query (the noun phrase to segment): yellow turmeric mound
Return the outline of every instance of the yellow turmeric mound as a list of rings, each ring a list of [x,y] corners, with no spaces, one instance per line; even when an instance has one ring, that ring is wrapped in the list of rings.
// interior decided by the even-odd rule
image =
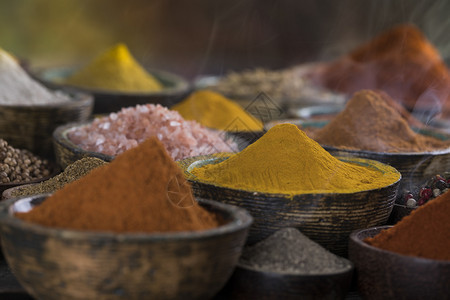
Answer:
[[[67,84],[84,88],[124,92],[139,93],[159,91],[163,88],[162,84],[150,74],[133,58],[128,49],[124,44],[118,44],[95,58],[88,64],[73,74],[63,82]]]
[[[205,90],[195,92],[182,102],[172,107],[172,110],[178,111],[185,120],[194,120],[207,127],[220,130],[229,131],[260,131],[264,128],[262,122],[258,120],[248,113],[238,104],[216,92]]]
[[[332,156],[316,142],[308,137],[293,124],[281,124],[270,129],[265,135],[242,151],[217,164],[210,164],[192,170],[192,174],[199,181],[236,189],[291,195],[309,193],[351,193],[384,187],[394,183],[400,178],[400,173],[391,167],[374,161],[372,166],[366,166],[368,161],[356,158],[351,160],[362,164],[344,162]]]

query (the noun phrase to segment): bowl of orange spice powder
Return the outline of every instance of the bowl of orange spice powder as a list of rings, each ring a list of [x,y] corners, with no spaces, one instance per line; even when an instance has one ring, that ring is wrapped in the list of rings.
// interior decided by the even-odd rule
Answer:
[[[119,155],[110,163],[95,169],[85,176],[66,185],[55,193],[7,200],[0,204],[0,231],[5,258],[19,281],[29,294],[39,299],[151,299],[210,298],[222,288],[231,275],[241,253],[252,218],[245,210],[207,200],[194,198],[190,186],[186,181],[181,170],[171,158],[157,138],[151,138],[138,146]]]

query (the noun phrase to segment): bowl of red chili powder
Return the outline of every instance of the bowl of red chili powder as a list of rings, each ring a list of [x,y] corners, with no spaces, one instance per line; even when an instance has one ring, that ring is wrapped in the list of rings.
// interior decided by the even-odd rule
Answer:
[[[171,158],[157,138],[151,138],[136,147],[119,155],[111,162],[95,169],[85,176],[66,185],[55,193],[7,200],[0,203],[0,232],[4,256],[22,286],[36,299],[178,299],[183,297],[191,299],[210,299],[225,285],[239,259],[252,218],[245,210],[213,201],[194,198],[189,184],[185,181],[182,171]]]
[[[447,216],[450,212],[450,193],[445,193],[415,210],[409,215],[405,217],[393,226],[383,226],[355,231],[350,235],[349,250],[349,257],[355,265],[357,276],[358,287],[361,294],[365,299],[448,299],[450,292],[449,280],[450,276],[450,223]]]

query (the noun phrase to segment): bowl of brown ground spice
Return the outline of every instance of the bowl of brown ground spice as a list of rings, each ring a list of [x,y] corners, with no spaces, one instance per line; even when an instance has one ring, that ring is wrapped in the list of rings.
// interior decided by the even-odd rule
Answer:
[[[83,177],[66,185],[54,193],[6,200],[0,203],[0,232],[4,256],[7,262],[22,285],[33,297],[40,299],[178,299],[184,297],[190,299],[210,299],[222,288],[231,275],[241,253],[252,218],[246,211],[240,208],[194,197],[190,185],[185,181],[182,171],[171,158],[157,138],[153,137],[118,156],[111,162],[96,168]]]

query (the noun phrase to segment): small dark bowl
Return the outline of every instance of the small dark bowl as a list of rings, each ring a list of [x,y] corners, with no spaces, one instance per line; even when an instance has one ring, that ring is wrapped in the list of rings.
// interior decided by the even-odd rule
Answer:
[[[350,288],[352,280],[353,266],[350,261],[351,267],[335,273],[311,275],[287,274],[260,271],[238,264],[232,276],[224,288],[219,294],[224,299],[286,299],[344,299]]]
[[[303,194],[295,195],[291,200],[288,195],[280,194],[274,194],[228,188],[198,181],[191,173],[192,168],[221,161],[212,155],[189,158],[178,162],[183,169],[187,178],[191,183],[195,195],[201,198],[213,199],[223,203],[239,206],[248,210],[255,220],[250,229],[247,243],[251,245],[266,238],[276,231],[286,227],[297,227],[301,232],[333,253],[346,257],[347,251],[349,234],[356,229],[385,225],[391,212],[396,197],[397,189],[401,175],[393,168],[372,160],[353,158],[340,158],[341,160],[370,166],[378,169],[382,166],[399,175],[399,180],[385,187],[377,189],[351,193]]]
[[[392,225],[396,224],[399,221],[404,217],[408,215],[415,210],[418,206],[411,208],[413,207],[408,207],[404,205],[402,205],[395,203],[387,224]]]
[[[350,235],[349,248],[349,258],[355,265],[358,288],[361,295],[365,299],[441,299],[450,299],[450,261],[442,261],[416,257],[403,255],[377,248],[367,244],[363,240],[368,237],[372,237],[378,234],[381,230],[389,228],[392,226],[382,226],[355,231]]]
[[[219,291],[230,277],[241,253],[252,219],[249,214],[242,209],[198,198],[200,204],[209,211],[216,213],[223,219],[224,225],[209,230],[192,232],[118,234],[102,232],[79,231],[46,227],[22,221],[12,215],[16,210],[26,211],[44,201],[47,195],[32,196],[34,197],[10,199],[0,204],[0,232],[4,255],[8,263],[21,285],[36,299],[182,299],[209,299]]]
[[[91,116],[93,105],[93,97],[87,94],[73,93],[71,95],[72,101],[64,103],[41,105],[25,106],[21,105],[0,105],[0,137],[7,141],[11,146],[21,149],[28,149],[33,153],[44,157],[52,159],[54,155],[52,144],[52,134],[55,128],[61,125],[71,122],[86,122]]]
[[[93,114],[102,114],[119,111],[121,108],[126,107],[149,103],[160,104],[164,106],[169,107],[183,100],[189,93],[191,89],[189,83],[184,79],[177,75],[164,71],[151,69],[147,71],[162,83],[163,89],[159,91],[144,93],[129,93],[97,89],[92,89],[73,86],[62,83],[62,81],[74,72],[75,68],[56,68],[42,71],[37,73],[36,78],[48,87],[62,89],[87,92],[93,95],[95,99]]]

